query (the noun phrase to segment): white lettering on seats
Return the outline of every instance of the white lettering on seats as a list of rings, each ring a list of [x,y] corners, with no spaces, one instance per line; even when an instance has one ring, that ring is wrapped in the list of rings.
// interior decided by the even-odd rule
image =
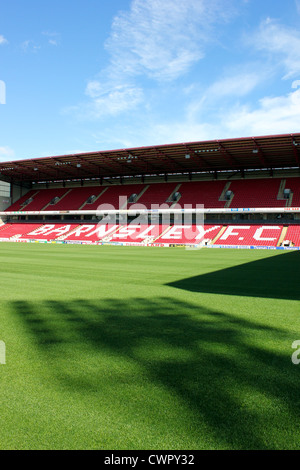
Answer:
[[[175,225],[160,238],[163,239],[169,239],[178,240],[182,239],[183,233],[183,229],[187,229],[191,228],[191,225]]]
[[[199,234],[196,236],[196,240],[198,240],[202,238],[207,234],[210,232],[215,230],[221,227],[222,226],[214,226],[210,228],[205,230],[204,226],[200,225],[196,227],[198,228]]]
[[[249,230],[250,228],[250,226],[228,226],[223,235],[221,236],[219,240],[227,240],[229,236],[238,236],[241,234],[238,232],[234,232],[234,230]]]
[[[253,236],[254,239],[258,241],[272,241],[276,240],[277,237],[267,238],[262,236],[263,231],[268,230],[281,230],[281,227],[277,226],[263,226],[256,230],[255,234]]]
[[[72,237],[73,236],[79,237],[82,233],[86,233],[92,230],[96,226],[94,225],[81,225],[72,233]]]
[[[90,237],[95,234],[97,234],[98,238],[100,239],[106,236],[118,228],[118,225],[114,225],[110,228],[107,231],[106,229],[106,225],[99,223],[101,224],[97,224],[96,229],[86,235],[86,237]]]
[[[52,230],[56,226],[53,224],[49,224],[38,228],[28,234],[31,235],[42,235],[47,233],[47,232]]]
[[[122,239],[130,237],[135,234],[138,228],[140,228],[140,226],[138,225],[130,225],[128,226],[127,226],[120,228],[116,234],[114,234],[114,238]]]
[[[47,231],[47,235],[54,234],[59,235],[59,236],[69,232],[71,228],[71,225],[66,225],[64,226],[58,226],[58,227],[53,229],[48,232]]]

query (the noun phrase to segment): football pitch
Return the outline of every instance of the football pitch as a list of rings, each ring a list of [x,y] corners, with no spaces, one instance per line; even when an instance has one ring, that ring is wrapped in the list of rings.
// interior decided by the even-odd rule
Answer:
[[[159,449],[163,450],[206,449],[298,449],[300,445],[300,366],[292,362],[292,343],[300,338],[300,253],[262,250],[202,249],[96,246],[44,244],[0,243],[0,340],[5,347],[0,365],[0,449]]]

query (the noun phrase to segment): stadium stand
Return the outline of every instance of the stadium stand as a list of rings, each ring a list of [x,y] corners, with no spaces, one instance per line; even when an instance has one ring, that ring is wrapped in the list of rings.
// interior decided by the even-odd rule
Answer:
[[[286,181],[285,185],[285,189],[290,189],[292,193],[292,195],[290,205],[296,207],[300,206],[300,178],[287,178]]]
[[[286,241],[292,242],[293,245],[299,247],[300,245],[300,225],[290,225],[287,230],[287,232],[285,238]],[[0,233],[1,235],[1,231]]]
[[[121,226],[112,236],[111,241],[116,242],[116,241],[121,242],[133,242],[142,243],[146,241],[152,242],[160,236],[168,227],[167,225],[144,225],[128,224],[130,225]]]
[[[44,189],[38,191],[31,191],[9,207],[6,211],[18,211],[22,210],[31,211],[45,210],[45,208],[57,210],[77,210],[82,209],[95,210],[101,205],[109,205],[119,209],[119,198],[123,196],[122,203],[123,207],[127,201],[128,207],[140,208],[143,204],[147,209],[152,205],[166,205],[175,208],[181,208],[187,205],[194,207],[198,204],[203,204],[207,208],[220,208],[229,207],[233,208],[252,207],[284,207],[292,204],[296,206],[300,205],[300,178],[291,178],[283,179],[277,178],[272,179],[235,180],[231,182],[221,181],[211,181],[176,183],[156,183],[149,185],[138,184],[126,185],[119,185],[107,187],[99,187]],[[283,192],[285,188],[291,190],[291,202],[288,204]],[[49,207],[47,206],[58,197],[57,202]],[[176,205],[176,198],[172,199],[173,195],[178,195],[178,202]],[[226,192],[231,193],[226,199]],[[32,200],[25,206],[26,201]],[[87,202],[91,198],[91,203]]]
[[[69,241],[88,242],[96,242],[112,235],[120,226],[116,224],[82,224],[77,226],[74,230],[65,237],[65,240]]]
[[[36,226],[31,230],[22,236],[22,238],[26,239],[49,240],[53,240],[58,239],[63,236],[67,234],[78,226],[78,224],[45,224],[41,226]]]
[[[57,240],[71,242],[96,243],[100,241],[116,243],[167,244],[175,245],[196,244],[208,244],[214,246],[248,246],[261,247],[300,246],[300,179],[299,175],[300,149],[300,133],[283,135],[176,144],[54,157],[14,162],[3,162],[1,166],[0,179],[11,184],[9,192],[1,197],[1,215],[0,236],[1,240]],[[135,214],[130,212],[128,221],[123,218],[124,213],[118,214],[114,221],[110,215],[105,224],[98,224],[99,209],[136,209],[153,209],[152,214],[141,211],[140,221],[131,221]],[[184,209],[198,207],[203,204],[205,210],[205,225],[203,230],[197,223],[196,215],[189,212],[189,227],[180,225]],[[160,214],[157,208],[177,209],[168,220],[162,210]],[[17,201],[14,196],[23,192],[27,188],[32,188]],[[15,201],[7,209],[10,200]]]
[[[89,204],[86,205],[87,201],[91,198],[92,200],[96,199],[100,195],[104,188],[98,187],[84,187],[82,188],[74,188],[69,191],[55,206],[55,210],[78,210],[85,205],[87,210],[89,208]]]
[[[64,188],[57,188],[55,189],[44,189],[40,190],[31,196],[33,200],[27,204],[24,210],[29,211],[39,211],[43,210],[53,201],[57,198],[60,200],[70,189]],[[5,211],[17,210],[10,207]],[[51,207],[56,209],[55,204]],[[28,193],[25,197],[28,199]]]
[[[31,198],[38,192],[34,190],[31,190],[19,199],[13,204],[8,208],[7,207],[6,211],[16,211],[27,210],[27,206],[26,202],[31,200]]]
[[[208,208],[221,208],[225,207],[226,200],[220,200],[225,187],[226,181],[204,181],[202,182],[186,182],[181,184],[178,191],[181,195],[178,204],[174,205],[174,208],[181,207],[185,205],[190,205],[194,207],[197,204],[202,204]]]
[[[138,199],[134,207],[137,208],[144,206],[148,209],[154,205],[158,205],[167,204],[165,205],[170,206],[175,202],[170,198],[175,191],[178,186],[181,186],[177,183],[154,183],[145,188],[145,190]],[[132,202],[135,203],[135,201]]]
[[[119,198],[123,197],[125,201],[122,200],[120,209],[126,204],[131,195],[135,194],[139,195],[146,185],[140,184],[133,184],[131,185],[119,185],[111,186],[106,188],[102,188],[102,192],[99,198],[92,204],[86,205],[82,208],[90,210],[97,210],[99,206],[105,207],[109,205],[117,209],[119,208]]]
[[[9,239],[12,237],[16,237],[18,235],[23,236],[21,237],[26,236],[27,233],[32,231],[35,230],[41,226],[41,223],[35,224],[25,223],[21,224],[15,223],[13,224],[7,224],[0,229],[0,238],[4,238]]]
[[[286,204],[286,200],[284,200],[283,195],[281,200],[278,199],[279,190],[280,190],[281,179],[273,179],[238,180],[231,182],[229,189],[233,194],[232,201],[231,199],[230,207],[234,208],[259,207],[284,207]]]
[[[283,226],[257,225],[228,225],[225,230],[221,235],[215,242],[215,244],[220,245],[261,246],[276,246],[277,244],[283,228]]]
[[[0,226],[0,239],[8,239],[17,238],[27,240],[62,240],[84,242],[97,242],[103,240],[123,243],[147,243],[156,245],[161,244],[189,245],[212,244],[226,246],[277,246],[283,229],[283,225],[236,225],[206,224],[202,227],[195,225],[162,225],[128,224],[124,225],[114,224],[85,224],[74,223],[68,224],[11,223]],[[283,240],[291,242],[293,246],[300,246],[300,225],[291,225],[286,227],[287,231]]]
[[[174,225],[169,228],[169,230],[164,233],[156,240],[156,244],[162,243],[183,245],[188,244],[194,245],[195,244],[200,244],[203,240],[207,240],[212,241],[216,236],[219,232],[222,226],[220,225],[205,225],[203,229],[202,226],[192,225]]]

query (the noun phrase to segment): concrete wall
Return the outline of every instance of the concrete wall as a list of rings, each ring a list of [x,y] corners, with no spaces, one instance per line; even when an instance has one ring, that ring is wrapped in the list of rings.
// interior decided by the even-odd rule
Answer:
[[[0,211],[4,211],[11,203],[10,194],[10,184],[2,181],[0,181]]]
[[[0,196],[0,210],[1,212],[8,208],[11,205],[10,198],[4,196]]]
[[[19,185],[14,184],[12,188],[12,192],[13,196],[12,199],[12,203],[16,202],[21,197],[27,193],[30,189],[25,187],[23,187]]]

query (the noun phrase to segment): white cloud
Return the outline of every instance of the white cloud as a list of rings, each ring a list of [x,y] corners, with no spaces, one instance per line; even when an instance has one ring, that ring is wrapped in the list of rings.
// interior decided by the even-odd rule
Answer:
[[[8,43],[8,40],[2,35],[0,35],[0,45],[4,45]]]
[[[58,46],[60,41],[60,33],[54,32],[45,31],[41,33],[48,38],[48,44],[52,45],[53,46]]]
[[[107,149],[138,147],[139,146],[155,145],[170,144],[176,142],[188,142],[215,138],[215,125],[207,123],[197,123],[186,120],[179,122],[148,122],[141,122],[137,120],[134,126],[120,126],[118,123],[114,126],[94,134],[96,143]]]
[[[284,79],[290,78],[300,73],[300,31],[295,29],[284,26],[269,18],[261,24],[258,32],[252,36],[250,40],[255,46],[257,50],[266,51],[269,55],[269,60],[274,64],[284,69]]]
[[[94,80],[89,82],[86,88],[86,95],[92,99],[91,102],[81,108],[81,110],[88,118],[94,118],[114,116],[127,111],[132,110],[143,101],[143,91],[142,89],[131,84],[114,85],[102,84],[98,81]]]
[[[96,142],[109,148],[116,148],[116,141],[119,141],[121,147],[129,147],[165,144],[177,142],[187,142],[216,139],[279,134],[299,132],[300,124],[300,89],[287,94],[276,97],[266,97],[260,100],[255,107],[232,103],[227,109],[216,108],[205,116],[205,111],[200,118],[188,112],[183,115],[181,119],[164,121],[159,119],[154,120],[148,117],[142,120],[137,118],[128,126],[121,125],[119,121],[94,135]]]
[[[247,60],[222,72],[206,89],[197,78],[177,88],[176,80],[189,71],[194,64],[205,56],[207,44],[212,40],[212,33],[217,22],[229,20],[234,14],[233,10],[225,10],[235,2],[214,0],[133,0],[129,10],[118,14],[114,19],[106,48],[110,55],[109,65],[102,69],[98,77],[88,82],[85,93],[89,101],[74,108],[77,115],[91,119],[115,117],[130,110],[125,121],[109,120],[98,136],[102,144],[119,141],[124,147],[242,136],[294,132],[300,129],[300,90],[297,79],[292,84],[292,92],[282,96],[266,96],[259,100],[253,93],[266,82],[270,85],[279,71],[284,78],[295,77],[300,71],[300,32],[269,19],[261,23],[259,30],[247,42],[268,56],[261,63],[257,57],[251,63]],[[177,91],[179,95],[170,106],[176,114],[168,118],[169,113],[166,108],[161,112],[159,97],[164,99]],[[152,79],[151,89],[146,89],[142,78]]]
[[[208,114],[205,120],[205,109],[203,115],[200,119],[195,115],[188,113],[180,123],[159,124],[159,123],[153,125],[154,132],[153,136],[161,136],[161,142],[179,142],[205,140],[210,139],[243,137],[251,135],[256,136],[299,132],[300,126],[300,88],[283,96],[271,97],[265,97],[257,102],[257,106],[251,106],[232,102],[226,109],[220,108]]]
[[[132,76],[142,74],[158,80],[170,80],[175,79],[189,70],[192,65],[204,57],[205,44],[212,39],[212,25],[220,21],[226,21],[232,14],[231,2],[216,0],[133,0],[130,11],[120,13],[114,18],[111,34],[105,45],[111,56],[110,68],[114,75],[118,73],[122,75],[127,74]]]
[[[145,85],[141,83],[141,79],[152,79],[159,82],[173,81],[184,74],[198,61],[203,58],[206,45],[210,41],[215,41],[215,35],[212,28],[219,22],[226,22],[234,13],[232,8],[233,0],[132,0],[130,9],[119,13],[114,17],[109,38],[106,42],[105,46],[110,55],[107,67],[103,68],[95,79],[89,81],[85,91],[90,101],[86,104],[82,104],[76,107],[81,117],[98,118],[111,115],[115,116],[128,110],[132,110],[142,103],[147,107],[144,97],[149,96],[144,90]]]
[[[300,85],[300,80],[295,80],[292,84],[292,88],[295,89],[299,87]]]
[[[215,123],[198,123],[187,120],[179,123],[158,123],[154,125],[149,134],[148,139],[148,144],[151,145],[151,139],[158,144],[180,142],[189,142],[202,140],[211,139],[215,138]]]
[[[218,99],[224,96],[234,96],[241,97],[246,95],[252,91],[263,79],[262,73],[256,72],[246,72],[222,78],[216,82],[210,87],[208,91],[209,95]]]
[[[41,47],[38,45],[32,40],[25,40],[21,45],[22,48],[25,53],[27,53],[31,52],[36,53]]]
[[[226,116],[226,123],[224,127],[231,133],[235,133],[237,136],[244,135],[253,135],[272,134],[276,133],[280,134],[285,133],[298,132],[300,127],[300,89],[286,95],[275,97],[265,97],[259,101],[259,105],[256,109],[252,110],[245,106],[240,106],[235,109]]]
[[[199,90],[190,88],[190,101],[186,108],[188,120],[195,121],[205,118],[208,113],[216,112],[220,113],[226,109],[231,109],[235,100],[244,98],[255,90],[254,89],[268,78],[269,72],[257,64],[252,63],[245,66],[232,69],[227,71],[227,73],[213,83],[205,90]]]

